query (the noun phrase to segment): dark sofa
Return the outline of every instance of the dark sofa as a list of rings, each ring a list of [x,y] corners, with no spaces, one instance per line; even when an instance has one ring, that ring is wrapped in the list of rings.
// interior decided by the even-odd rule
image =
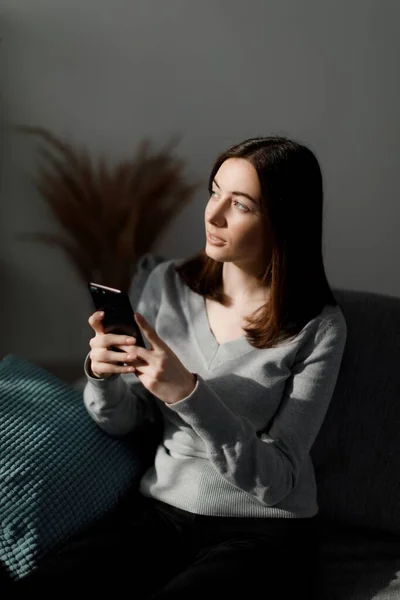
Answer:
[[[318,485],[320,540],[319,562],[316,575],[316,599],[321,600],[400,600],[400,299],[375,293],[338,289],[332,289],[347,321],[348,338],[336,387],[327,415],[312,450]],[[147,254],[140,260],[132,289],[134,305],[150,270],[163,258]],[[61,368],[45,365],[55,374],[79,388],[86,382],[82,377],[82,366]]]

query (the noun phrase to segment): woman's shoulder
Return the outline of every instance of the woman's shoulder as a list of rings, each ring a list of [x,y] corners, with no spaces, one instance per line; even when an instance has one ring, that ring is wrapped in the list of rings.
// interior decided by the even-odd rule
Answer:
[[[152,269],[151,273],[156,275],[159,277],[170,276],[168,277],[175,276],[176,271],[176,267],[180,266],[187,259],[177,258],[168,258],[170,259],[164,258],[166,259],[160,259],[156,266]]]
[[[152,269],[149,275],[148,280],[152,288],[158,288],[161,292],[161,289],[169,289],[181,286],[185,286],[185,283],[177,271],[176,268],[180,266],[187,259],[181,258],[174,258],[170,259],[160,260]]]
[[[185,258],[173,258],[171,259],[167,259],[159,263],[156,268],[158,276],[170,281],[178,281],[184,284],[183,280],[176,269],[183,264],[188,260]]]
[[[336,305],[326,304],[318,315],[308,323],[304,329],[304,336],[299,337],[303,340],[301,344],[308,348],[310,343],[313,351],[318,351],[319,347],[324,348],[329,346],[334,354],[338,351],[342,352],[347,339],[347,324],[340,306]]]
[[[308,343],[309,340],[314,340],[314,344],[322,339],[325,335],[334,330],[335,335],[345,338],[347,337],[347,325],[342,311],[339,305],[326,304],[318,314],[307,322],[292,341],[292,343],[302,345]]]
[[[345,318],[343,313],[339,304],[336,305],[326,304],[318,316],[319,322],[319,327],[324,330],[327,328],[335,328],[344,332],[347,333],[347,326]]]
[[[156,263],[152,265],[148,277],[150,279],[154,281],[152,282],[163,280],[166,276],[170,276],[174,274],[174,264],[177,259],[172,259],[160,258]]]

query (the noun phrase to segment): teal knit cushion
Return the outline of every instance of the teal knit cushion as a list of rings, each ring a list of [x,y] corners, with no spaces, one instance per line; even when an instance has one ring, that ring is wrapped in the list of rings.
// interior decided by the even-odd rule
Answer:
[[[131,435],[121,439],[113,438],[104,433],[89,416],[83,404],[82,393],[69,386],[48,372],[16,356],[8,355],[0,363],[0,562],[14,580],[28,574],[49,550],[111,509],[143,472],[144,462]]]

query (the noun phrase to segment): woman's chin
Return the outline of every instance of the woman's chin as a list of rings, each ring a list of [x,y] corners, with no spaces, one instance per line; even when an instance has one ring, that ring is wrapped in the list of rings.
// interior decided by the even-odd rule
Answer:
[[[223,256],[224,257],[226,256],[226,252],[223,246],[215,246],[209,243],[206,243],[205,249],[205,253],[211,258],[215,259],[216,260],[224,260]]]

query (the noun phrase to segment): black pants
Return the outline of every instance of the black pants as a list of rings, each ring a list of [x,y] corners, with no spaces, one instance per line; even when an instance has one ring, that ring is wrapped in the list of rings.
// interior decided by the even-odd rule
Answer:
[[[200,599],[205,600],[209,597],[225,597],[230,599],[257,598],[313,598],[318,546],[318,532],[317,519],[247,518],[233,518],[196,515],[144,497],[137,493],[133,501],[125,502],[113,516],[106,518],[68,543],[56,553],[48,555],[36,571],[13,585],[13,597],[26,597],[34,592],[73,593],[78,597],[84,592],[103,595],[110,593],[126,598],[163,600],[171,598]]]

